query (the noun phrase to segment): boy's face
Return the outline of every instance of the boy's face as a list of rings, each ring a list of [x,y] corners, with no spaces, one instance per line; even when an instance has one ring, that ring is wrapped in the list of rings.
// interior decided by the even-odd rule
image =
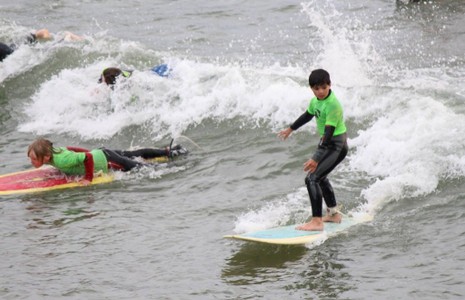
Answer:
[[[317,98],[318,99],[324,99],[328,96],[331,86],[330,84],[320,84],[322,85],[318,85],[311,87],[311,89],[312,91]]]
[[[50,157],[48,156],[46,156],[42,159],[37,158],[37,157],[34,151],[30,151],[28,155],[30,159],[32,165],[36,168],[37,168],[41,167],[44,163],[48,163],[50,161]]]

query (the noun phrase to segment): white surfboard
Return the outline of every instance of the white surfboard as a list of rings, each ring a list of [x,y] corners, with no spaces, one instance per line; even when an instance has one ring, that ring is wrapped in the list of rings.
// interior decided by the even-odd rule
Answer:
[[[300,224],[285,226],[235,235],[225,235],[224,238],[229,238],[248,241],[284,245],[301,245],[311,243],[336,234],[347,229],[352,226],[361,223],[373,220],[371,216],[367,216],[361,219],[359,218],[355,219],[350,217],[343,217],[341,223],[334,223],[326,222],[324,225],[324,231],[309,231],[297,230],[296,228]]]

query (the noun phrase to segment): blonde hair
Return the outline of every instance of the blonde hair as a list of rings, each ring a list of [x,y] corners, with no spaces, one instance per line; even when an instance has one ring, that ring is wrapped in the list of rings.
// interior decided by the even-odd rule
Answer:
[[[27,152],[28,158],[32,150],[38,160],[43,161],[44,157],[48,156],[52,158],[54,153],[58,153],[61,152],[61,151],[54,148],[52,142],[44,138],[37,138],[33,143],[29,145]]]

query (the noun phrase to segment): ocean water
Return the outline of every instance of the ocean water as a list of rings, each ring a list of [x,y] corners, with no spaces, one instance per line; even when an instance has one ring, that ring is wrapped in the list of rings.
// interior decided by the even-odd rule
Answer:
[[[465,2],[456,0],[432,1],[408,4],[395,0],[353,1],[114,1],[67,1],[0,0],[0,41],[18,45],[17,50],[0,64],[0,174],[31,168],[26,155],[27,146],[38,136],[45,136],[58,145],[122,149],[168,145],[172,137],[191,151],[189,157],[136,172],[119,174],[112,184],[35,194],[0,198],[0,299],[465,299],[465,104],[465,31]],[[329,177],[346,214],[373,216],[373,221],[355,226],[344,233],[312,245],[298,247],[263,245],[223,239],[223,235],[304,222],[311,212],[304,181],[303,163],[311,156],[319,141],[313,121],[282,142],[275,135],[302,114],[312,96],[306,82],[311,69],[326,68],[332,76],[332,88],[344,106],[350,146],[349,156]],[[134,70],[133,77],[119,81],[113,91],[96,83],[103,69],[111,65]],[[23,44],[24,37],[32,30],[46,27],[56,36],[53,41],[29,45]],[[163,62],[173,69],[168,79],[153,75],[149,69]],[[66,30],[84,36],[83,42],[70,42],[60,39]]]

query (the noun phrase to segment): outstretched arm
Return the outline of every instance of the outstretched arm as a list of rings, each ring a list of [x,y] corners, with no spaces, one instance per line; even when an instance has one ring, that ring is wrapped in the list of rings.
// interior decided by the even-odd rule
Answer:
[[[314,116],[307,111],[305,111],[291,126],[285,129],[278,133],[278,137],[279,137],[283,140],[287,139],[287,138],[292,132],[292,131],[296,130],[310,121]]]
[[[282,140],[283,140],[283,141],[287,139],[290,134],[291,134],[293,130],[289,127],[283,130],[278,133],[278,137]]]
[[[68,31],[65,31],[65,33],[64,40],[67,41],[81,41],[85,39],[81,36],[80,36]]]

